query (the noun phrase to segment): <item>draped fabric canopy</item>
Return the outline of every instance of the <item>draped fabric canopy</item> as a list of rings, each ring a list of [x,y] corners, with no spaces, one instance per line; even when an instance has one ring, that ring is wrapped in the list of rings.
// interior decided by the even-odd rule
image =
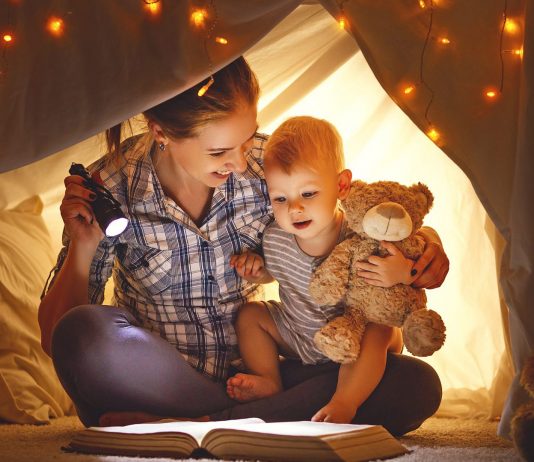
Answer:
[[[287,113],[287,109],[328,114],[343,134],[355,177],[382,178],[386,176],[417,182],[413,174],[400,175],[400,168],[411,162],[445,176],[449,164],[437,162],[438,147],[467,175],[480,201],[506,241],[500,269],[500,287],[509,309],[511,349],[516,370],[532,350],[534,338],[534,243],[534,221],[528,201],[534,198],[533,173],[534,134],[529,129],[534,123],[533,71],[534,9],[524,0],[479,0],[459,3],[451,0],[347,1],[302,2],[297,0],[157,1],[157,8],[142,0],[77,2],[5,0],[0,4],[0,28],[11,32],[14,40],[2,43],[0,58],[0,173],[4,185],[21,167],[44,159],[33,165],[51,169],[59,157],[45,158],[63,149],[79,158],[95,156],[95,134],[173,96],[205,78],[241,54],[245,54],[260,77],[263,95],[260,105],[260,124],[268,133]],[[459,206],[450,230],[483,232],[484,220],[456,195],[464,190],[455,184],[436,183],[434,187]],[[484,300],[484,283],[477,278],[484,267],[495,264],[474,251],[461,261],[481,271],[457,273],[463,284],[478,287],[479,300]],[[363,89],[362,65],[371,70],[386,93],[377,104]],[[391,107],[392,100],[410,118],[400,122],[394,132],[380,133],[380,127],[399,115]],[[435,129],[435,145],[428,139],[412,145],[412,124],[425,133]],[[304,105],[305,95],[317,93],[322,81],[330,81],[319,90],[329,95],[320,105]],[[514,382],[502,426],[509,422],[508,413],[522,397],[522,390]],[[207,22],[197,28],[190,15],[196,7],[205,10]],[[338,29],[333,19],[326,27],[326,9],[333,17],[345,19],[347,33]],[[392,135],[387,156],[372,144]],[[63,21],[58,34],[46,30],[49,18]],[[480,325],[496,314],[479,307],[477,314]],[[455,303],[475,304],[461,293]],[[216,43],[215,37],[226,37],[228,44]],[[381,165],[375,170],[365,170],[368,164]],[[489,88],[495,92],[495,98],[485,96]],[[492,294],[497,306],[499,293]]]

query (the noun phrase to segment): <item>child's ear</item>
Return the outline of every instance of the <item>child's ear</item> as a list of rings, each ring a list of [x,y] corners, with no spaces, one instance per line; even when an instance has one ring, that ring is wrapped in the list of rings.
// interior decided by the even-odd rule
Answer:
[[[351,183],[352,177],[352,173],[350,169],[346,169],[338,174],[338,199],[343,200],[347,198],[350,192]]]

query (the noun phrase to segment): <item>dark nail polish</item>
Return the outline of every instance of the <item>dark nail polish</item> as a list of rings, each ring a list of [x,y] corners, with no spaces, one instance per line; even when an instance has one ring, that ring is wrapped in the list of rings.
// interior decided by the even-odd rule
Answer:
[[[417,269],[412,269],[411,272],[411,276],[415,276],[417,273]]]

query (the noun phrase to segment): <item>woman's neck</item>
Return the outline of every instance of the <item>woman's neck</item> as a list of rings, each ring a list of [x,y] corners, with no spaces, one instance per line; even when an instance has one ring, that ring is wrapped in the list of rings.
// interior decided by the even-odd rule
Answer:
[[[333,219],[329,227],[313,238],[304,240],[295,236],[298,245],[303,252],[310,256],[317,257],[327,256],[337,244],[341,230],[343,219],[343,212],[341,209],[337,208]]]
[[[171,156],[161,155],[157,149],[154,158],[154,166],[157,176],[165,194],[175,202],[198,226],[203,220],[209,211],[213,194],[213,189],[189,175]]]

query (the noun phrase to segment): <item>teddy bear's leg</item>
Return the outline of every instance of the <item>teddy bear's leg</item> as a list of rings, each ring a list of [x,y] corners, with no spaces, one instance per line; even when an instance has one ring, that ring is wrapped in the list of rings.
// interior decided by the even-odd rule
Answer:
[[[359,354],[361,341],[366,325],[366,321],[362,314],[359,310],[351,310],[347,309],[347,313],[331,321],[315,334],[314,340],[319,349],[329,358],[333,361],[340,363],[347,363],[355,361]]]
[[[407,318],[403,326],[403,340],[409,352],[416,356],[428,356],[440,349],[444,342],[445,338],[445,326],[439,314],[432,310],[423,309],[411,313]]]

